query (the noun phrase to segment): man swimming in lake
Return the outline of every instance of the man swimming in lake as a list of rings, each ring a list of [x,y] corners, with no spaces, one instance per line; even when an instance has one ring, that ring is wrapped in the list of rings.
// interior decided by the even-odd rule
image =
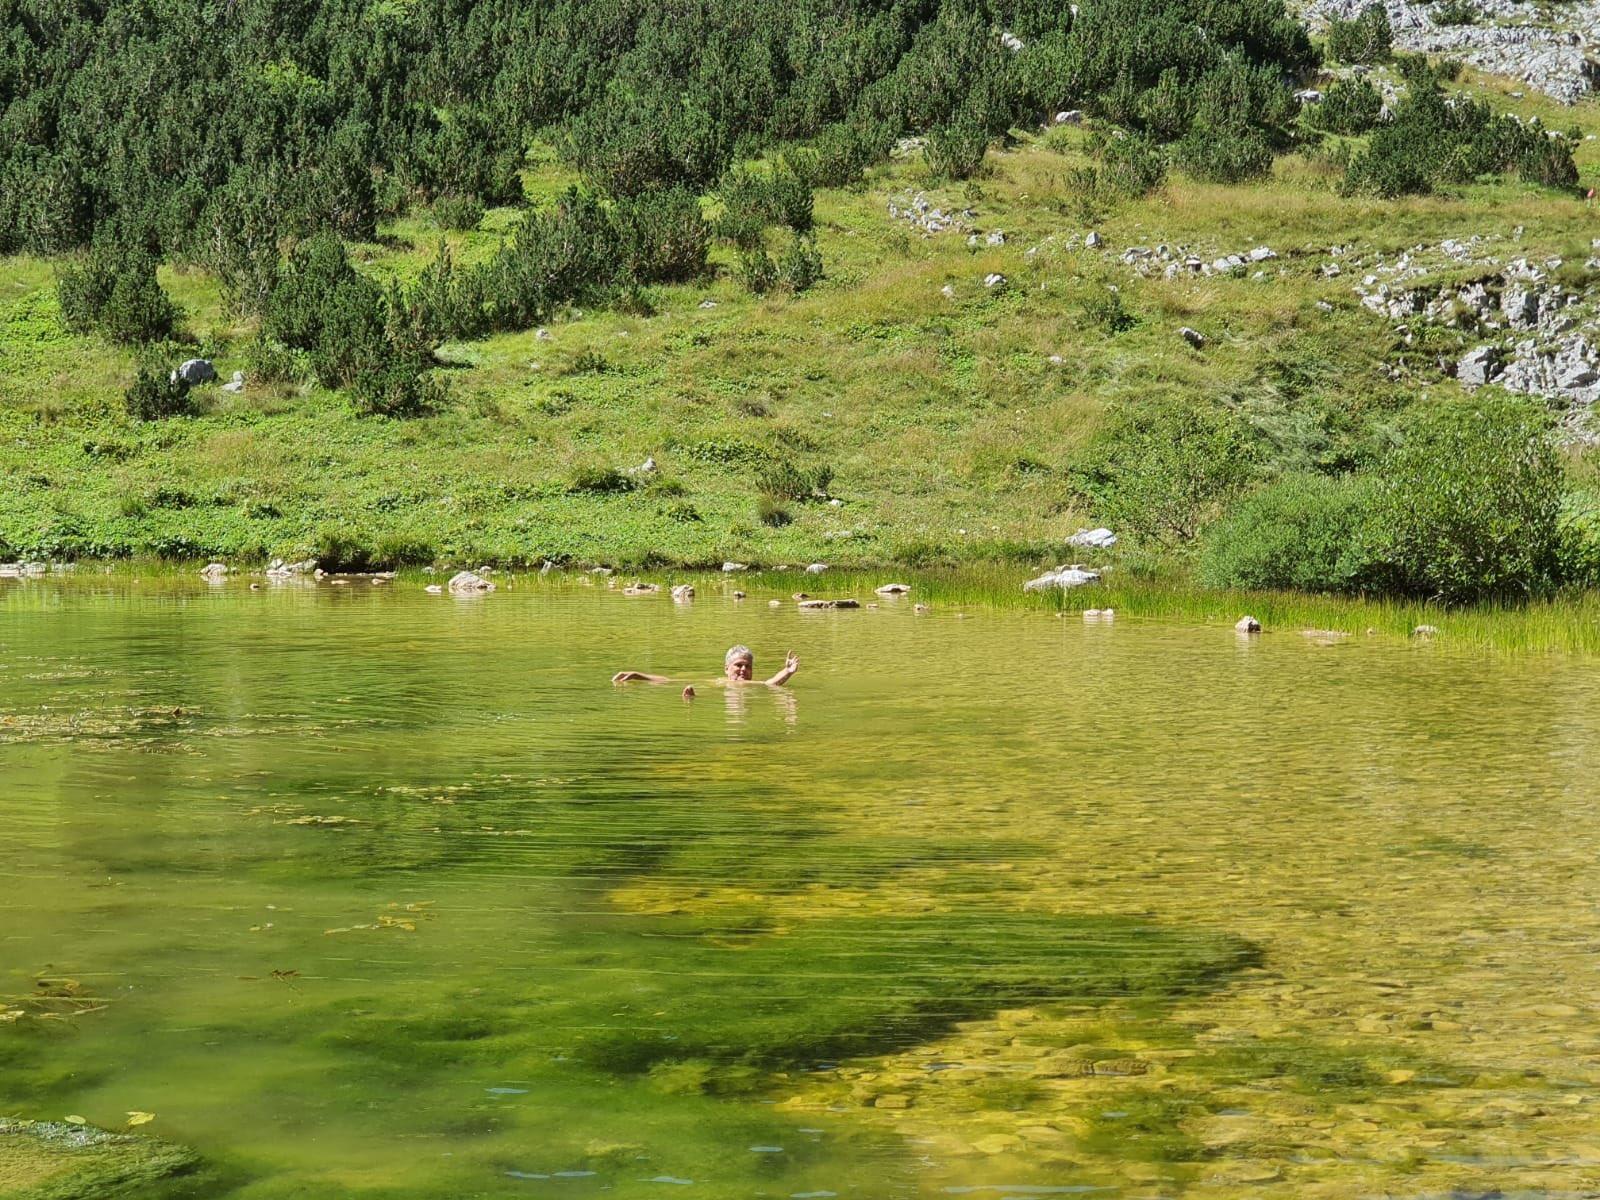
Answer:
[[[725,653],[724,677],[716,683],[745,683],[754,682],[754,653],[745,645],[735,645]],[[777,687],[785,685],[799,669],[799,657],[791,650],[787,653],[784,667],[775,675],[761,682],[768,686]],[[611,677],[614,684],[636,681],[655,683],[667,683],[672,681],[669,677],[634,671],[622,671]],[[693,684],[684,688],[684,698],[694,698]]]

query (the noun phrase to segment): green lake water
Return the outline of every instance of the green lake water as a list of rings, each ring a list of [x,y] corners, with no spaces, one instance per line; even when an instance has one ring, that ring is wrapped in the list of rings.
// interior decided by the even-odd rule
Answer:
[[[207,1167],[149,1195],[265,1200],[293,1197],[1234,1197],[1563,1197],[1600,1194],[1600,669],[1593,660],[1471,656],[1442,645],[1193,628],[885,600],[877,610],[806,612],[705,579],[694,603],[622,595],[600,581],[523,579],[482,598],[427,595],[420,584],[227,585],[89,572],[0,584],[0,1114],[121,1127],[131,1111],[156,1114],[141,1130],[194,1148]],[[796,649],[803,666],[788,690],[611,686],[622,667],[708,681],[733,641],[753,646],[760,675]]]

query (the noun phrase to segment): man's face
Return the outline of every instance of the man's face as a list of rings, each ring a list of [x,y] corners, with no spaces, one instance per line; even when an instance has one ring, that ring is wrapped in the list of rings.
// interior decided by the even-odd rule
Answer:
[[[741,680],[750,680],[753,676],[753,658],[749,656],[740,656],[733,659],[727,664],[726,671],[729,678]]]

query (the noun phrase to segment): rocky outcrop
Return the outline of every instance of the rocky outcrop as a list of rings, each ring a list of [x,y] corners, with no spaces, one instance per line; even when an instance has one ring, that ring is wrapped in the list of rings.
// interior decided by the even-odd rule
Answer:
[[[1600,37],[1600,2],[1589,0],[1540,7],[1515,0],[1470,0],[1478,18],[1475,24],[1442,24],[1435,19],[1435,6],[1403,0],[1384,0],[1398,49],[1441,55],[1464,61],[1481,70],[1521,81],[1564,103],[1573,104],[1596,89],[1597,67],[1588,50]],[[1302,11],[1313,26],[1325,26],[1330,18],[1353,19],[1371,0],[1307,0]]]
[[[1600,394],[1600,295],[1590,290],[1576,291],[1551,278],[1563,264],[1559,258],[1533,261],[1524,256],[1503,259],[1494,253],[1494,239],[1476,237],[1462,240],[1447,239],[1436,247],[1416,246],[1388,262],[1374,257],[1354,290],[1364,307],[1392,322],[1406,344],[1414,344],[1420,326],[1459,330],[1464,348],[1452,357],[1441,357],[1438,367],[1465,387],[1474,388],[1493,382],[1508,390],[1538,397],[1567,412],[1567,424],[1576,437],[1593,437],[1586,417]],[[1591,270],[1600,269],[1600,256],[1585,264]],[[1478,268],[1465,275],[1461,268]]]

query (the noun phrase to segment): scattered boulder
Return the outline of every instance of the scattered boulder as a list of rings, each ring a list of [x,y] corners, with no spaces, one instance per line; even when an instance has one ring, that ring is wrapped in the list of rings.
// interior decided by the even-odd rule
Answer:
[[[1185,326],[1180,328],[1179,332],[1183,339],[1196,349],[1204,349],[1208,339],[1200,332],[1190,327]]]
[[[640,596],[657,594],[662,590],[659,584],[636,581],[622,589],[623,595],[628,596]]]
[[[318,571],[315,558],[296,562],[287,562],[281,558],[274,558],[269,563],[265,573],[269,579],[282,580]]]
[[[245,384],[245,379],[242,371],[234,371],[229,382],[221,386],[222,391],[234,394],[238,394],[243,392]]]
[[[1065,110],[1056,112],[1054,120],[1057,125],[1081,125],[1085,115],[1082,110]]]
[[[1234,627],[1236,632],[1242,634],[1255,634],[1261,632],[1262,626],[1256,618],[1250,615],[1245,615],[1238,620]]]
[[[815,598],[798,601],[798,607],[803,610],[856,609],[860,607],[859,601],[852,599],[826,599]]]
[[[1412,634],[1416,637],[1430,637],[1438,634],[1439,630],[1436,626],[1429,624],[1420,624],[1413,629]]]
[[[491,592],[496,589],[496,584],[474,572],[463,570],[452,576],[448,582],[448,591],[452,594],[475,594]]]
[[[214,366],[209,360],[196,358],[184,361],[173,373],[173,381],[180,380],[191,387],[215,380],[217,376]]]
[[[1004,287],[1007,282],[1007,277],[1001,273],[995,272],[984,277],[983,284],[984,287],[991,290]]]
[[[730,573],[741,572],[749,569],[747,564],[731,561],[726,561],[721,565],[721,570],[725,573]]]
[[[442,594],[444,590],[443,585],[431,584],[425,587],[425,592],[429,594]]]
[[[903,595],[911,592],[911,586],[903,583],[889,583],[875,588],[875,594],[884,596],[895,595]]]
[[[819,562],[814,562],[805,567],[805,573],[809,575],[816,575],[824,573],[828,569],[827,564]]]
[[[1067,539],[1067,544],[1074,547],[1102,549],[1111,548],[1117,544],[1118,538],[1109,528],[1100,527],[1090,530],[1080,530]]]
[[[671,596],[675,602],[683,603],[691,601],[695,598],[695,588],[687,583],[672,587]]]
[[[741,590],[736,590],[732,592],[732,598],[737,601],[746,598],[746,593]]]
[[[210,562],[200,572],[201,577],[209,582],[219,582],[226,578],[230,569],[227,565],[219,562]]]
[[[1099,247],[1103,242],[1101,235],[1096,231],[1091,231],[1084,237],[1084,244],[1086,248],[1094,249]]]

